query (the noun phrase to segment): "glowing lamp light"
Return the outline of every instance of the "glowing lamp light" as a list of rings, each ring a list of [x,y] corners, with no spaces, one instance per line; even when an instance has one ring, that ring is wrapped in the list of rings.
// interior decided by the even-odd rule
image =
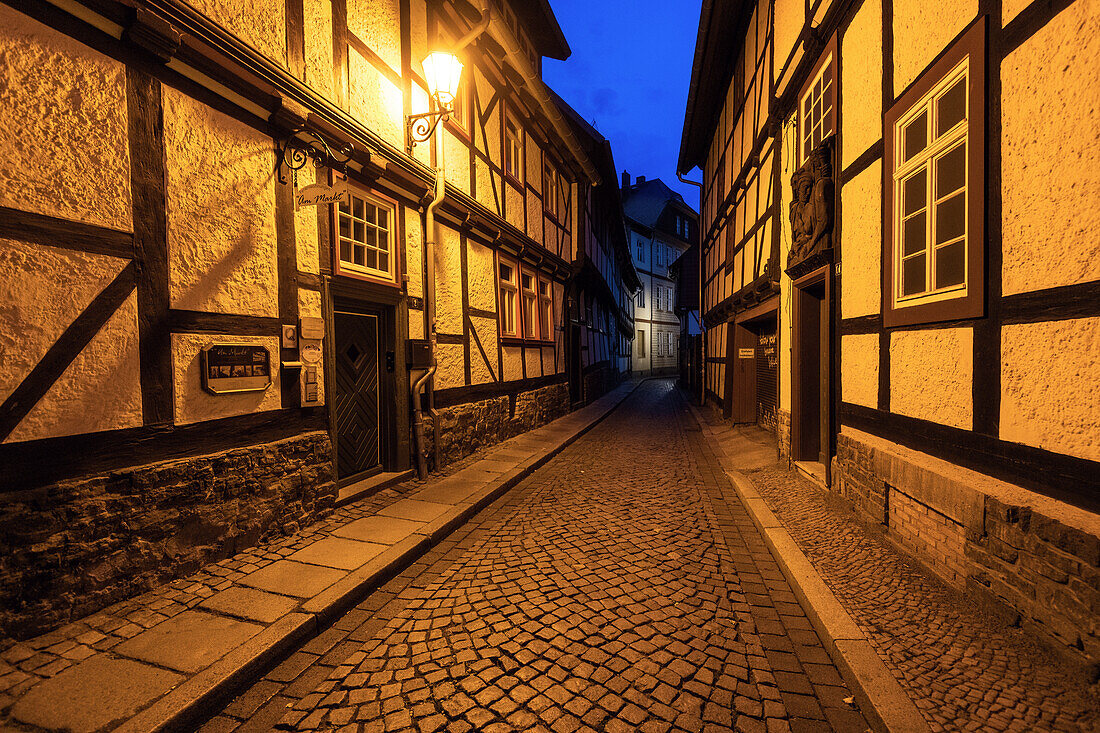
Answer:
[[[436,99],[442,108],[450,109],[458,92],[463,66],[455,54],[441,51],[437,51],[428,55],[422,62],[430,94]]]

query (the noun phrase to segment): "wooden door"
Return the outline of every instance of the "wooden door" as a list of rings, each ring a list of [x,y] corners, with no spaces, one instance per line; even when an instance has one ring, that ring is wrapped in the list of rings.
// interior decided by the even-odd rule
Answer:
[[[375,314],[334,311],[335,349],[335,391],[333,402],[337,439],[337,473],[339,480],[381,470],[381,416],[379,386],[379,369],[380,317]]]

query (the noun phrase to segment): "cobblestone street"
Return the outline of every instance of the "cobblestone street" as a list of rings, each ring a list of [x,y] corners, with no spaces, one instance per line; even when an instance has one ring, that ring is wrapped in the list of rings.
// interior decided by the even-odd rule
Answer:
[[[205,725],[204,731],[291,729],[402,730],[631,730],[865,731],[868,723],[845,699],[852,697],[743,506],[726,506],[717,489],[727,478],[702,440],[681,396],[668,381],[650,381],[595,428],[241,694]]]

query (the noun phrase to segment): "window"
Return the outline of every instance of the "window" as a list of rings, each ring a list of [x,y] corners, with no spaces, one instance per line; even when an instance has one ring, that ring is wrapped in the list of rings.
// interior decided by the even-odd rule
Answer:
[[[505,172],[517,180],[522,180],[522,168],[523,150],[522,129],[508,116],[505,122]]]
[[[645,291],[644,287],[638,292],[636,302],[638,307],[645,308]]]
[[[535,339],[539,338],[538,323],[538,298],[536,292],[536,279],[533,273],[524,271],[520,275],[522,300],[523,338]]]
[[[658,243],[655,247],[655,263],[658,267],[663,265],[664,244]]]
[[[466,93],[467,85],[464,78],[460,83],[452,105],[453,110],[450,116],[450,120],[458,127],[464,131],[468,131],[467,115],[467,109],[469,102],[469,98]]]
[[[540,278],[538,283],[540,308],[539,309],[540,318],[539,331],[542,339],[548,341],[553,340],[554,336],[554,321],[553,304],[551,284],[548,280]]]
[[[644,358],[646,354],[645,349],[645,332],[641,330],[637,330],[637,337],[638,355],[640,358]]]
[[[544,159],[543,172],[543,202],[546,213],[551,215],[556,219],[561,219],[562,203],[562,197],[559,191],[560,185],[557,172],[549,160]]]
[[[983,313],[983,234],[984,92],[984,25],[979,22],[938,62],[902,96],[886,116],[890,183],[886,198],[891,235],[884,260],[889,288],[884,294],[886,325],[901,325],[978,316]]]
[[[644,264],[645,258],[645,253],[644,240],[640,238],[636,242],[637,250],[637,258],[640,264]]]
[[[352,192],[349,196],[349,203],[340,203],[338,207],[339,249],[340,272],[365,274],[391,280],[395,279],[392,251],[395,207],[376,198]]]
[[[836,93],[834,56],[836,49],[836,36],[830,42],[810,81],[804,88],[800,96],[799,111],[799,158],[801,163],[807,161],[810,154],[825,138],[835,133],[835,113]]]
[[[516,325],[517,296],[516,269],[514,265],[502,261],[498,265],[499,293],[499,315],[502,336],[518,336]]]

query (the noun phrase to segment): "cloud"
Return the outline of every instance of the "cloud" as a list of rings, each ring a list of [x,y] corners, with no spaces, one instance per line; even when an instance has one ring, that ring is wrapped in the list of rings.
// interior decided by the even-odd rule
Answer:
[[[618,101],[618,93],[613,89],[605,87],[601,87],[591,91],[589,95],[589,105],[592,112],[598,115],[618,116],[623,110]]]

